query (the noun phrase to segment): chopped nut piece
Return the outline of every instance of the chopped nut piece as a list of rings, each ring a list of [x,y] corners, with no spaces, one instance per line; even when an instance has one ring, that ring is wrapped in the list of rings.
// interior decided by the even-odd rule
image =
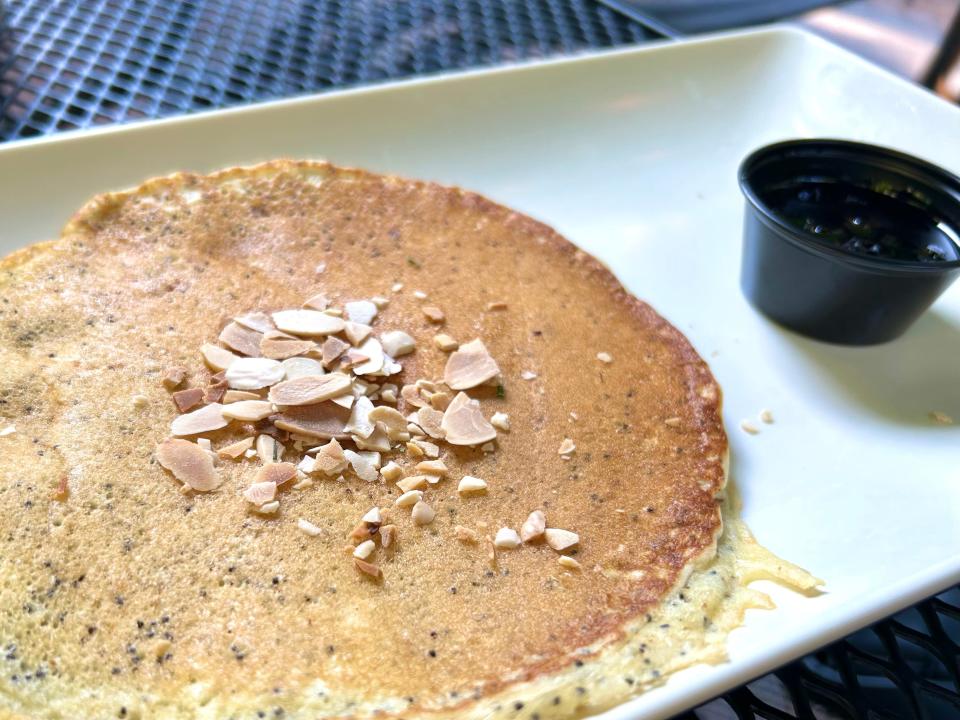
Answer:
[[[267,387],[281,381],[284,376],[284,371],[280,362],[272,359],[264,358],[238,358],[227,368],[225,378],[229,387],[233,389],[248,390],[255,390]]]
[[[446,391],[440,391],[429,394],[429,404],[435,409],[441,412],[447,410],[446,409],[452,401],[453,395]]]
[[[749,434],[754,435],[758,434],[760,431],[758,427],[748,420],[741,420],[740,426],[743,431]]]
[[[486,307],[487,311],[494,311],[503,310],[507,309],[508,305],[505,301],[494,301],[489,303],[488,303]]]
[[[427,406],[428,402],[421,396],[419,387],[414,384],[406,384],[401,389],[401,396],[406,403],[416,408]]]
[[[558,559],[558,563],[563,567],[567,569],[574,570],[581,570],[582,568],[581,564],[575,559],[569,556],[565,555],[561,555]]]
[[[358,558],[365,560],[374,552],[376,546],[372,540],[365,540],[358,545],[353,552],[353,557]]]
[[[163,386],[168,390],[173,390],[181,385],[184,381],[186,377],[186,372],[183,368],[177,367],[167,369],[162,379]]]
[[[141,409],[145,407],[149,404],[149,399],[146,395],[138,394],[134,395],[132,399],[133,405],[136,409]]]
[[[321,472],[327,476],[332,477],[340,474],[346,470],[348,463],[342,448],[336,439],[331,439],[329,443],[320,448],[315,457],[313,472]]]
[[[359,353],[367,357],[367,360],[357,365],[353,368],[353,372],[357,375],[368,375],[378,373],[384,368],[385,360],[384,352],[380,343],[376,338],[370,337],[358,348]]]
[[[444,372],[444,383],[454,390],[463,390],[478,386],[496,377],[500,373],[500,369],[480,339],[476,339],[461,346],[448,357]]]
[[[307,477],[303,477],[291,487],[294,490],[301,490],[305,489],[314,485],[314,481]]]
[[[931,419],[938,424],[945,425],[951,425],[954,421],[952,417],[945,413],[941,411],[931,411],[930,414]]]
[[[446,435],[446,431],[443,425],[445,415],[439,411],[429,407],[422,407],[417,412],[418,421],[417,423],[424,431],[429,436],[436,439],[443,439]]]
[[[408,333],[398,330],[384,332],[380,336],[380,341],[385,352],[393,358],[400,357],[412,353],[415,349],[416,345],[415,341]]]
[[[528,381],[535,379],[538,377],[537,373],[527,370],[523,370],[520,374],[521,379]]]
[[[414,290],[413,295],[416,299],[423,300],[427,298],[428,297],[426,293],[420,290]]]
[[[236,459],[242,456],[246,451],[252,447],[254,440],[253,436],[244,439],[226,446],[216,451],[219,458],[226,459]]]
[[[265,463],[258,471],[255,477],[255,482],[272,482],[277,486],[282,485],[297,477],[296,467],[293,463],[285,462]]]
[[[378,309],[375,303],[368,300],[361,300],[359,301],[347,302],[344,307],[346,313],[348,318],[351,322],[366,325],[370,325],[378,313]]]
[[[382,524],[382,516],[378,507],[373,507],[361,518],[362,522],[378,525]]]
[[[297,520],[297,527],[306,534],[310,536],[318,536],[323,532],[319,527],[303,518]]]
[[[479,540],[477,533],[471,529],[461,525],[456,525],[454,529],[455,536],[459,541],[472,544],[476,544]]]
[[[544,513],[539,510],[534,510],[528,517],[521,527],[520,534],[521,539],[524,543],[528,543],[543,536],[546,528],[546,521]]]
[[[496,548],[503,549],[514,549],[520,545],[521,541],[520,537],[515,530],[505,527],[501,527],[497,532],[494,539],[494,544]]]
[[[356,396],[351,393],[330,399],[330,401],[346,409],[352,409],[353,406],[356,400]]]
[[[389,482],[394,482],[402,476],[402,468],[395,461],[391,461],[381,468],[380,472],[384,479]]]
[[[183,413],[194,407],[203,400],[204,392],[202,388],[190,388],[171,393],[171,397],[179,412]]]
[[[359,449],[383,453],[391,451],[391,443],[382,423],[377,423],[373,432],[367,438],[363,438],[352,434],[351,438],[356,444]]]
[[[318,293],[307,299],[302,305],[303,308],[321,311],[325,310],[329,305],[329,299],[322,293]]]
[[[321,350],[323,363],[328,366],[350,348],[349,344],[338,338],[331,336],[324,341]]]
[[[316,462],[315,458],[308,455],[305,455],[297,465],[298,477],[300,473],[307,475],[313,472],[315,468]]]
[[[395,404],[397,403],[397,389],[395,385],[391,385],[390,387],[385,387],[381,390],[380,399],[384,402]]]
[[[206,364],[215,371],[222,371],[227,369],[236,361],[241,358],[230,351],[218,346],[210,344],[203,344],[200,349],[201,353]]]
[[[435,444],[422,439],[416,439],[410,442],[416,447],[420,454],[433,459],[439,457],[439,447]],[[408,443],[408,452],[410,447]]]
[[[438,349],[445,352],[450,352],[455,350],[459,347],[459,343],[452,337],[446,334],[438,334],[434,336],[434,342]]]
[[[772,413],[769,409],[765,409],[760,412],[760,418],[763,423],[770,424],[774,423],[774,417]]]
[[[372,328],[369,324],[357,323],[349,320],[346,324],[344,333],[350,342],[355,346],[359,346],[372,332]]]
[[[280,382],[271,387],[268,394],[269,400],[277,405],[288,407],[296,406],[311,405],[340,396],[349,391],[353,382],[348,375],[341,373],[331,373],[323,375],[307,375]]]
[[[244,400],[260,400],[261,398],[258,394],[251,392],[239,390],[226,390],[222,398],[222,403],[227,404],[237,402]]]
[[[407,428],[408,433],[413,437],[418,438],[425,437],[426,434],[423,431],[417,424],[413,423],[408,423]],[[417,454],[414,456],[417,457],[422,456],[422,451],[418,447]],[[410,444],[408,443],[407,447],[410,451]]]
[[[220,403],[213,403],[191,412],[178,416],[171,424],[171,434],[177,436],[192,435],[217,430],[227,426],[228,420],[222,415],[223,407]]]
[[[431,508],[428,504],[421,500],[414,505],[412,511],[412,518],[414,523],[419,526],[426,525],[432,523],[436,514],[433,508]]]
[[[269,316],[262,312],[256,311],[240,316],[234,318],[234,321],[244,327],[262,333],[266,333],[277,329]]]
[[[419,473],[443,476],[447,476],[449,471],[445,464],[441,459],[424,461],[417,464],[416,469]]]
[[[213,376],[204,391],[204,402],[208,404],[213,403],[220,403],[228,387],[226,380],[218,376],[223,374],[219,373]]]
[[[157,446],[156,457],[161,466],[168,470],[179,480],[194,490],[200,492],[207,492],[217,488],[222,480],[215,471],[211,454],[196,444],[182,439],[168,439]]]
[[[564,438],[558,450],[558,454],[562,456],[569,456],[575,451],[576,447],[573,441],[569,438]]]
[[[572,411],[569,414],[570,419],[573,423],[573,421],[577,421],[579,419],[579,415],[576,412]]]
[[[461,391],[454,399],[443,415],[441,425],[448,443],[455,445],[479,445],[492,440],[496,438],[496,430],[486,420],[481,413],[479,401],[471,398]]]
[[[328,308],[323,311],[324,314],[338,318],[342,318],[343,314],[342,310],[338,308]]]
[[[410,490],[402,493],[394,502],[395,506],[400,507],[411,507],[421,500],[423,496],[423,492],[420,490]]]
[[[304,406],[287,407],[274,420],[274,425],[278,428],[308,436],[324,439],[346,436],[345,428],[350,416],[350,410],[341,407],[328,401]]]
[[[566,530],[551,528],[547,528],[544,533],[547,544],[553,549],[558,552],[562,552],[575,546],[579,543],[579,536],[575,533]]]
[[[458,493],[463,494],[486,492],[488,486],[486,482],[479,478],[467,475],[460,480],[458,486]]]
[[[390,440],[397,440],[399,434],[406,432],[406,428],[407,422],[403,415],[396,409],[384,406],[378,406],[369,412],[368,416],[368,420],[375,423],[382,423]]]
[[[445,322],[445,315],[441,309],[435,306],[423,306],[421,309],[426,318],[433,323],[439,324]]]
[[[392,524],[388,524],[381,527],[379,533],[381,540],[381,546],[386,549],[392,546],[396,541],[397,533],[396,526]]]
[[[371,539],[378,532],[378,528],[363,522],[359,522],[350,533],[350,538],[354,541],[358,543]]]
[[[276,483],[268,481],[259,481],[252,484],[244,491],[243,495],[246,500],[251,503],[258,506],[274,500],[276,496],[277,487]]]
[[[344,330],[345,324],[342,319],[321,311],[305,309],[286,310],[273,313],[272,318],[278,329],[293,335],[310,337],[336,334]]]
[[[426,488],[428,484],[428,477],[424,475],[416,475],[404,478],[396,482],[397,487],[401,489],[404,492]]]
[[[276,513],[280,506],[279,501],[276,500],[269,502],[253,509],[258,513],[263,514],[272,514]]]
[[[245,327],[235,322],[231,322],[226,325],[218,337],[219,341],[234,351],[250,357],[260,357],[260,342],[263,337],[263,333]]]
[[[377,579],[381,577],[381,571],[379,567],[360,558],[355,557],[353,560],[355,568],[359,571],[372,578]]]
[[[506,413],[500,412],[495,412],[490,420],[490,424],[496,428],[503,431],[510,431],[510,424],[509,417]]]
[[[262,434],[256,438],[256,453],[262,463],[276,462],[280,461],[285,449],[283,445],[270,435]]]
[[[381,310],[389,305],[390,299],[382,296],[375,296],[369,299],[373,304],[377,306],[378,310]]]
[[[250,422],[255,422],[263,419],[274,413],[272,403],[262,400],[242,400],[223,406],[222,413],[223,417],[235,420]]]
[[[403,283],[397,282],[398,283],[394,283],[390,290],[395,293],[400,292],[403,288],[404,287]]]
[[[284,360],[305,354],[316,348],[316,344],[310,340],[305,340],[276,331],[272,331],[262,336],[259,347],[261,356],[277,360]]]
[[[255,450],[251,448],[251,449],[246,450],[244,453],[244,457],[249,459],[255,457],[257,454]]]
[[[379,474],[376,465],[372,460],[369,453],[360,453],[349,450],[344,450],[343,452],[346,459],[358,477],[368,482],[372,482],[377,480]]]
[[[609,364],[613,362],[613,358],[609,353],[605,352],[600,352],[595,356],[598,360],[604,363]]]
[[[667,418],[664,422],[667,426],[672,427],[680,427],[682,420],[680,417],[670,417],[672,418]]]
[[[325,272],[326,268],[326,262],[319,262],[315,268],[315,273],[317,274],[321,274]]]
[[[345,431],[358,436],[362,438],[366,438],[373,434],[376,427],[375,422],[370,419],[369,415],[374,409],[372,402],[366,396],[362,396],[356,399],[351,412],[349,421],[345,427]]]

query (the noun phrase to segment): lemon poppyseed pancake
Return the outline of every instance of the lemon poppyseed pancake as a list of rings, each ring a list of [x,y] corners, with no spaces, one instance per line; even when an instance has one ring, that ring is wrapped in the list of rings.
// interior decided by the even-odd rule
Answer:
[[[692,662],[720,660],[725,633],[765,598],[743,586],[761,575],[811,588],[814,579],[758,548],[724,503],[727,443],[720,417],[720,390],[707,367],[680,332],[626,291],[605,268],[544,225],[469,192],[316,163],[276,162],[204,176],[181,174],[94,199],[74,217],[59,240],[19,251],[3,261],[0,317],[0,625],[0,716],[37,718],[476,717],[571,717],[609,708]]]

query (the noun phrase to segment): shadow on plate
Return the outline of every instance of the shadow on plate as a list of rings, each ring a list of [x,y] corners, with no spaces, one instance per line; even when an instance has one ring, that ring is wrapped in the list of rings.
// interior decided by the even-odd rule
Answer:
[[[929,311],[919,319],[905,335],[890,343],[868,347],[850,347],[827,344],[807,339],[785,330],[780,331],[785,343],[799,357],[816,365],[822,375],[834,382],[836,392],[883,419],[903,425],[924,426],[946,431],[960,431],[960,325],[933,310]],[[942,412],[953,418],[955,425],[938,424],[930,416],[933,411]]]

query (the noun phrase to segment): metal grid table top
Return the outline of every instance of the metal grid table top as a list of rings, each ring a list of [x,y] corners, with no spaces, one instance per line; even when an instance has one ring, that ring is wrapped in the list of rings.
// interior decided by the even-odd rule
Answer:
[[[9,0],[0,30],[0,141],[101,124],[164,116],[428,73],[640,43],[663,35],[591,0]],[[683,720],[760,719],[766,720],[960,718],[960,589],[954,589],[682,715]]]

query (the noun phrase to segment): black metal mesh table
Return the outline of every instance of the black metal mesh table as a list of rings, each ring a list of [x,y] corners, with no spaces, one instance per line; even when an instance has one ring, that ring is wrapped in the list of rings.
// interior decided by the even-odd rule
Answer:
[[[99,124],[163,116],[421,74],[638,43],[664,37],[654,29],[591,0],[101,0],[9,0],[0,30],[0,140],[11,140]],[[960,588],[955,588],[680,716],[683,720],[732,718],[777,720],[922,718],[926,720],[960,718]]]

